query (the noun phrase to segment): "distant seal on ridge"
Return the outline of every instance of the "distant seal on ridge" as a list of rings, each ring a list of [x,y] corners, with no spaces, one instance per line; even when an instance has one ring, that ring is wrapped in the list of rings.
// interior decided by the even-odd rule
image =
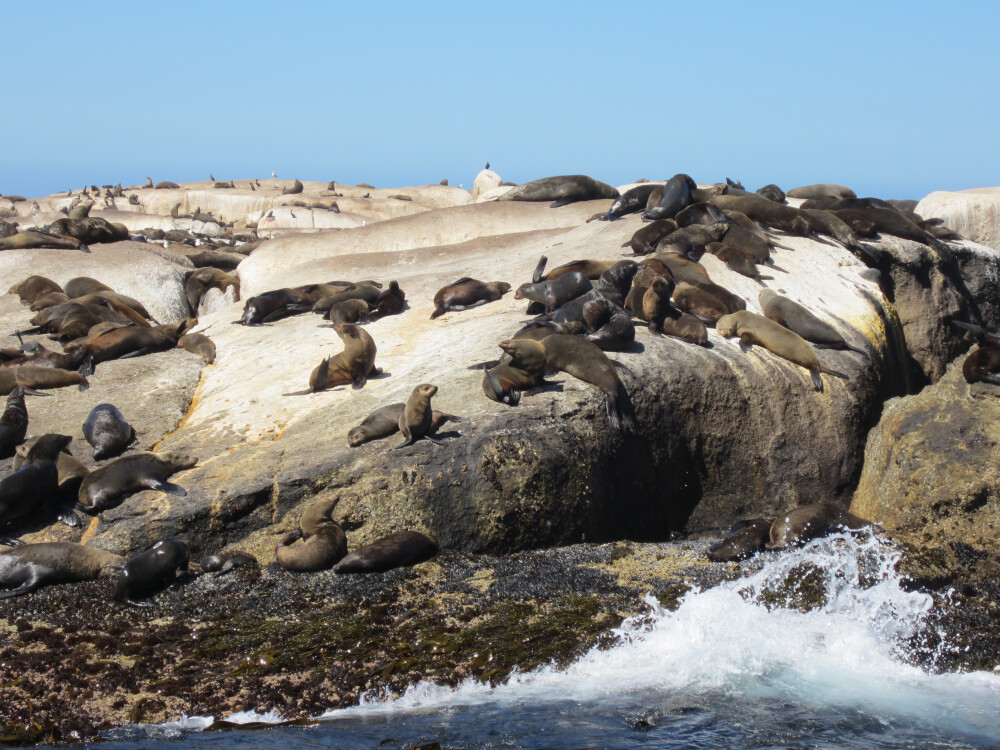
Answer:
[[[543,178],[522,184],[508,191],[498,198],[499,201],[553,201],[550,207],[557,208],[574,202],[619,197],[619,191],[614,187],[584,175],[568,175]]]

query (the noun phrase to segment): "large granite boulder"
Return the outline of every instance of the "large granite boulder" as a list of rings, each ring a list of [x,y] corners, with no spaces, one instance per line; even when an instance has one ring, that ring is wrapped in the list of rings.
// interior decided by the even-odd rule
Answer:
[[[995,551],[1000,548],[1000,387],[983,383],[967,384],[961,373],[962,357],[950,365],[944,377],[918,394],[886,402],[882,417],[869,436],[862,475],[850,511],[882,524],[888,532],[921,544],[958,542]]]
[[[987,187],[958,191],[936,191],[924,197],[918,204],[914,211],[925,219],[938,218],[943,219],[946,225],[964,237],[984,245],[1000,250],[1000,187]]]

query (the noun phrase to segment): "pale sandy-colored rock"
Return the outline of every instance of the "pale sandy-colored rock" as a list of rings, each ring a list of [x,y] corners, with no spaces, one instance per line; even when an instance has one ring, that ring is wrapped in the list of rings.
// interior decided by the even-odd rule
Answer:
[[[986,187],[953,192],[945,191],[937,191],[925,196],[918,204],[914,211],[925,219],[936,218],[943,219],[945,224],[963,237],[1000,250],[1000,187]]]
[[[501,177],[495,172],[489,169],[484,169],[479,172],[474,180],[471,196],[474,199],[478,199],[482,194],[500,186],[502,182]]]

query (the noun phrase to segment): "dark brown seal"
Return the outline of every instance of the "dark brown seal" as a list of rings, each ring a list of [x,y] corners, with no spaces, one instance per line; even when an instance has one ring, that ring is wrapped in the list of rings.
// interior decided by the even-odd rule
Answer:
[[[463,277],[440,289],[435,295],[433,300],[435,308],[430,317],[434,319],[450,311],[458,311],[480,306],[487,303],[501,299],[504,294],[510,290],[511,286],[507,282],[496,281],[487,283],[468,277]]]
[[[389,287],[380,293],[376,299],[373,305],[375,309],[372,314],[373,318],[378,318],[393,315],[401,314],[405,308],[405,294],[399,286],[398,282],[394,280],[390,282]]]
[[[869,527],[871,523],[832,503],[816,503],[798,507],[788,511],[782,516],[775,520],[770,529],[770,542],[766,549],[776,550],[801,545],[813,539],[827,535],[843,529],[856,530]]]
[[[11,550],[0,552],[0,586],[9,589],[0,593],[1,599],[30,593],[45,585],[88,581],[117,571],[125,562],[125,558],[119,555],[79,544],[64,542],[49,542],[23,545]]]
[[[585,274],[577,271],[565,274],[553,280],[530,283],[525,283],[519,286],[515,293],[515,299],[527,299],[540,304],[544,306],[544,311],[548,313],[591,290],[593,286]],[[540,264],[545,261],[543,256]]]
[[[239,323],[249,326],[266,324],[311,308],[316,303],[306,293],[290,288],[282,288],[253,296],[246,300],[243,313]]]
[[[722,195],[712,199],[713,203],[723,209],[734,210],[744,214],[752,220],[761,222],[769,226],[778,228],[799,236],[807,236],[813,231],[807,216],[798,209],[787,205],[779,204],[757,195],[745,196],[736,196]]]
[[[655,221],[643,227],[635,232],[630,240],[624,245],[631,247],[635,255],[647,255],[653,252],[660,240],[678,229],[678,225],[674,219],[670,218]]]
[[[371,309],[370,304],[363,299],[349,299],[344,301],[336,303],[329,308],[328,317],[333,324],[350,323],[356,323],[364,318]]]
[[[28,414],[25,403],[25,396],[23,387],[18,386],[13,389],[8,396],[5,408],[0,420],[0,460],[14,455],[16,447],[24,441],[27,432],[28,422]]]
[[[415,531],[400,531],[388,535],[370,544],[353,551],[334,566],[334,572],[340,574],[381,572],[400,567],[412,566],[425,561],[437,554],[439,547],[435,538]]]
[[[651,285],[645,292],[642,299],[643,318],[647,320],[651,332],[666,335],[701,346],[708,346],[708,335],[706,325],[694,316],[680,310],[672,304],[673,283],[663,276],[654,279]]]
[[[538,179],[518,186],[500,196],[499,201],[553,201],[551,207],[555,208],[575,202],[619,197],[618,189],[584,175],[568,175]]]
[[[332,513],[339,501],[339,497],[319,500],[310,505],[303,513],[299,523],[299,529],[285,536],[275,549],[275,562],[284,570],[300,572],[311,572],[328,569],[343,558],[347,553],[346,535],[341,527],[332,519]],[[302,545],[294,546],[294,541],[303,540]]]
[[[856,193],[848,187],[833,183],[821,183],[793,188],[786,193],[787,197],[799,199],[840,198],[857,198]]]
[[[583,305],[582,314],[588,329],[586,337],[604,351],[622,351],[631,347],[635,337],[635,329],[630,316],[624,308],[608,299],[602,297],[588,301]]]
[[[58,471],[56,463],[58,455],[73,440],[69,435],[47,434],[39,438],[27,453],[24,465],[0,481],[0,528],[38,510],[51,510],[51,504],[58,498]],[[78,518],[68,510],[58,509],[60,519],[69,525],[78,525]],[[19,542],[9,537],[0,537],[0,544],[13,546]]]
[[[773,523],[772,519],[749,519],[734,524],[728,531],[727,535],[719,544],[714,546],[707,554],[708,559],[712,561],[732,562],[745,559],[764,550],[770,539],[770,531]]]
[[[119,455],[132,443],[136,440],[135,431],[116,407],[108,403],[103,403],[94,407],[88,416],[82,427],[83,434],[88,443],[94,448],[93,455],[94,460],[101,460]]]
[[[197,458],[173,452],[154,453],[148,452],[139,452],[116,459],[107,465],[91,472],[82,482],[78,494],[79,507],[94,515],[115,504],[126,496],[144,490],[151,490],[186,497],[184,488],[166,481],[174,473],[192,468],[197,464]]]
[[[147,550],[133,556],[126,561],[118,578],[112,596],[118,601],[136,606],[152,606],[148,603],[137,601],[136,597],[151,596],[175,584],[178,572],[187,573],[189,564],[189,553],[186,544],[172,537],[167,537],[157,542]]]

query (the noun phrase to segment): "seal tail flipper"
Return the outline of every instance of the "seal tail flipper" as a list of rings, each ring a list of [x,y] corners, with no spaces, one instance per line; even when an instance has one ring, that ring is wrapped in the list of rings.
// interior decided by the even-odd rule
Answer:
[[[83,392],[89,390],[89,382],[86,377],[83,377],[81,381],[78,386],[78,391]]]
[[[846,380],[850,380],[849,376],[841,372],[834,370],[828,368],[824,366],[821,366],[819,371],[835,377]]]
[[[292,392],[288,392],[281,395],[285,396],[289,396],[308,395],[315,392],[312,388],[308,388],[300,391]]]
[[[94,374],[95,370],[95,364],[92,352],[88,351],[77,370],[82,376],[90,376]]]
[[[35,390],[34,389],[24,388],[24,395],[43,396],[50,396],[54,394],[45,393]]]
[[[186,490],[178,485],[160,480],[153,479],[146,482],[144,486],[149,489],[177,496],[187,496]]]
[[[444,314],[447,310],[443,307],[438,307],[431,313],[430,319],[435,319],[440,316]]]
[[[576,202],[576,199],[570,198],[562,198],[557,200],[550,204],[549,208],[557,208]]]
[[[811,377],[814,389],[818,392],[822,392],[824,389],[822,378],[819,371],[811,371]]]
[[[0,545],[12,547],[17,547],[24,546],[26,543],[19,539],[12,537],[0,537]]]
[[[532,283],[539,283],[542,279],[547,261],[547,256],[542,255],[537,264],[532,276]]]
[[[621,370],[627,374],[631,377],[635,377],[634,373],[624,364],[616,360],[611,360],[612,364],[617,368]]]
[[[712,217],[715,223],[728,222],[728,217],[717,207],[710,203],[706,204],[708,214]]]
[[[0,593],[0,599],[18,596],[31,593],[39,587],[39,583],[36,577],[33,576],[16,588],[1,592]]]
[[[638,427],[634,408],[629,394],[623,383],[619,383],[618,393],[616,401],[616,406],[620,421],[627,431],[634,434],[638,433]]]

